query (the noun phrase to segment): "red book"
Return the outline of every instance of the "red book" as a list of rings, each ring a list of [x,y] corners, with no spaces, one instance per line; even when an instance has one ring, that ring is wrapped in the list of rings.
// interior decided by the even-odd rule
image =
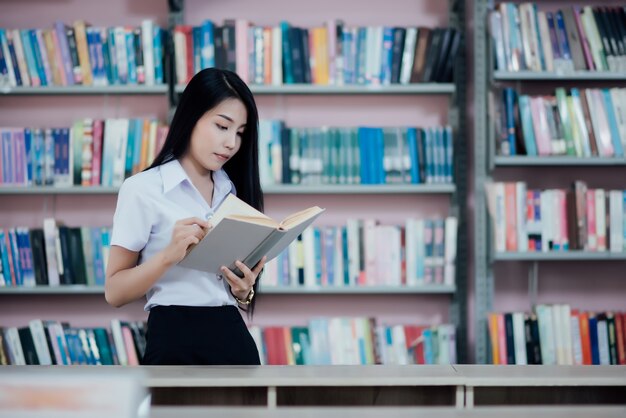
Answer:
[[[589,330],[589,320],[588,313],[584,312],[579,314],[579,323],[581,343],[583,360],[583,365],[592,365],[591,352],[591,346]]]
[[[99,186],[101,182],[101,169],[102,153],[103,135],[104,131],[103,127],[104,123],[103,120],[94,120],[93,125],[93,155],[91,181],[91,185],[95,186]]]
[[[615,321],[616,335],[617,349],[618,359],[617,364],[626,365],[626,331],[625,316],[626,314],[617,312],[615,315]]]

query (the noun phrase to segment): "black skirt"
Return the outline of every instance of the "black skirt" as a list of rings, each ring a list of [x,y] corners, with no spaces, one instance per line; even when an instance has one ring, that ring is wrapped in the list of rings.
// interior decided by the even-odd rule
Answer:
[[[146,340],[146,348],[142,364],[147,365],[260,365],[260,360],[258,350],[236,306],[203,307],[181,306],[156,306],[150,310]]]

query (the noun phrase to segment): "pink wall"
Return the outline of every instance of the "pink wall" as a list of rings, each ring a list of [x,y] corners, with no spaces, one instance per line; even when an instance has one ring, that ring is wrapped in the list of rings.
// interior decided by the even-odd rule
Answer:
[[[207,17],[219,23],[223,18],[244,17],[258,24],[276,25],[282,16],[295,25],[312,26],[339,16],[349,25],[381,24],[434,26],[447,24],[447,2],[417,2],[413,0],[396,1],[393,8],[381,8],[378,0],[339,2],[326,0],[311,2],[284,0],[262,1],[257,8],[254,2],[237,0],[192,1],[186,0],[187,23],[197,24]],[[282,118],[291,126],[430,125],[446,123],[448,98],[435,96],[261,96],[257,98],[261,118]],[[309,317],[319,315],[375,316],[385,323],[441,323],[448,319],[449,296],[391,295],[387,296],[357,295],[339,296],[268,296],[259,299],[255,324],[304,324]],[[0,126],[36,126],[67,125],[79,118],[131,117],[154,116],[165,119],[168,110],[165,96],[17,97],[0,97]],[[23,2],[15,0],[0,2],[0,27],[49,27],[56,18],[68,22],[81,18],[95,25],[137,24],[146,16],[162,24],[166,23],[167,13],[164,0],[148,1],[113,0],[105,2],[69,0]],[[266,204],[269,215],[279,218],[304,207],[319,205],[328,209],[319,224],[340,224],[349,216],[376,217],[384,223],[402,223],[407,216],[446,216],[450,200],[444,196],[376,196],[266,196]],[[71,321],[76,326],[103,325],[112,318],[133,319],[146,318],[141,300],[119,310],[109,307],[100,295],[78,296],[0,296],[0,323],[5,326],[22,325],[32,318],[46,318]],[[0,226],[39,226],[44,216],[53,216],[70,225],[110,225],[115,205],[115,196],[0,196]],[[275,10],[282,10],[277,18]]]

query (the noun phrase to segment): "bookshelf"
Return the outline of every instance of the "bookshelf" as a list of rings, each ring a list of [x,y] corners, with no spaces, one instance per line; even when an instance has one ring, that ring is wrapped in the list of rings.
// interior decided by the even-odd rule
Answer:
[[[347,199],[362,202],[372,199],[375,209],[367,208],[368,215],[380,210],[384,219],[402,212],[407,216],[455,215],[458,219],[456,286],[337,288],[289,288],[261,289],[267,297],[258,314],[263,323],[262,311],[273,309],[271,305],[292,297],[308,305],[297,318],[323,313],[330,304],[332,314],[346,311],[332,302],[343,296],[355,296],[350,312],[370,312],[365,306],[372,300],[388,314],[394,305],[403,313],[399,316],[409,323],[417,311],[425,321],[436,319],[456,324],[459,360],[464,362],[466,334],[466,229],[465,214],[466,187],[463,181],[457,184],[300,186],[296,185],[273,185],[265,187],[267,209],[281,211],[283,203],[299,206],[299,201],[320,199],[337,207]],[[327,103],[339,111],[330,117],[341,118],[352,105],[367,112],[384,108],[372,123],[398,125],[451,124],[455,131],[455,174],[462,181],[466,172],[465,115],[465,73],[456,70],[456,83],[425,83],[405,85],[375,86],[345,85],[341,86],[290,85],[276,86],[250,85],[256,96],[262,118],[275,117],[310,126],[325,124],[321,116]],[[464,3],[455,0],[433,7],[422,1],[406,0],[398,5],[399,10],[386,10],[381,14],[372,10],[355,12],[356,4],[336,6],[326,1],[321,8],[327,10],[322,14],[308,16],[304,22],[300,11],[291,9],[291,2],[275,1],[258,10],[235,7],[226,1],[204,2],[159,2],[156,23],[175,25],[210,16],[215,21],[235,15],[274,24],[284,17],[304,26],[310,26],[328,19],[328,11],[354,24],[395,24],[407,26],[416,24],[414,17],[421,11],[425,12],[424,26],[452,26],[464,33]],[[13,88],[0,90],[0,108],[18,100],[25,109],[33,96],[39,96],[49,106],[54,106],[59,95],[59,108],[77,109],[86,106],[84,117],[130,116],[146,103],[149,109],[156,109],[157,96],[167,106],[156,111],[161,121],[172,115],[183,87],[171,83],[164,86],[140,86]],[[0,187],[0,202],[10,202],[11,214],[0,219],[19,220],[35,225],[42,214],[56,214],[69,225],[101,225],[101,220],[112,216],[117,187],[6,187]],[[15,324],[18,318],[30,319],[29,309],[20,306],[27,299],[40,304],[33,315],[48,317],[46,303],[74,305],[67,315],[77,315],[90,302],[94,302],[94,311],[90,317],[113,318],[117,313],[100,302],[101,288],[62,286],[58,288],[0,289],[3,310],[13,311],[9,322]],[[83,18],[96,24],[127,24],[113,14],[107,14],[104,23],[81,6],[82,13],[62,20]],[[145,316],[137,303],[125,310],[123,316],[135,319]],[[151,14],[151,2],[144,1],[133,7],[133,12]],[[74,205],[88,201],[88,210],[94,210],[93,217]],[[415,107],[423,109],[426,116],[422,121],[415,113]],[[268,321],[277,325],[279,316],[271,312]],[[312,102],[315,114],[309,120],[307,113]],[[49,24],[42,16],[36,24],[40,27]],[[279,17],[267,10],[286,10]],[[460,52],[459,67],[463,68],[464,54]],[[70,319],[72,323],[89,325],[84,321]],[[126,0],[116,0],[116,6],[122,6]],[[33,26],[27,19],[22,25]],[[357,123],[365,123],[368,119],[364,117]],[[62,123],[68,126],[74,118]],[[13,23],[0,21],[7,27]],[[33,112],[46,110],[41,106]],[[382,203],[389,201],[389,209]],[[17,214],[23,207],[25,213]],[[345,122],[333,122],[338,126]]]
[[[475,206],[473,216],[474,226],[474,297],[476,309],[474,316],[475,341],[474,354],[476,363],[486,363],[491,358],[487,319],[490,312],[519,310],[529,311],[538,303],[563,303],[572,305],[572,309],[604,311],[621,308],[626,287],[616,272],[621,271],[626,257],[625,253],[597,252],[579,250],[540,252],[494,252],[490,219],[488,210],[485,183],[493,181],[528,181],[529,187],[569,189],[573,180],[581,179],[590,183],[592,188],[622,189],[625,162],[623,157],[600,157],[497,155],[493,118],[490,112],[489,93],[492,87],[512,87],[531,95],[552,94],[557,87],[601,88],[625,86],[626,75],[618,71],[597,71],[577,70],[556,72],[520,70],[512,71],[497,69],[489,27],[489,13],[499,2],[481,0],[474,2],[475,29],[473,39],[475,55],[474,62],[474,101],[476,117],[474,121],[474,166],[473,189]],[[551,11],[572,7],[569,3],[553,2],[547,4],[536,2],[538,11]],[[577,2],[575,6],[619,6],[614,2],[589,1]],[[544,276],[539,287],[539,265]],[[514,0],[515,6],[522,3]]]

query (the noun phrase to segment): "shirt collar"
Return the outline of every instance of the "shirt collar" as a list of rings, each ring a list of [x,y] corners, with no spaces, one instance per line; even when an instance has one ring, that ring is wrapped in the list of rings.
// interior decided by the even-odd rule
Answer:
[[[190,185],[192,184],[187,174],[184,170],[178,159],[175,159],[160,166],[160,171],[163,184],[163,192],[167,193],[185,181],[187,181]],[[214,195],[220,197],[219,201],[228,194],[231,193],[236,194],[236,190],[234,185],[224,170],[221,169],[213,173],[214,189]]]

